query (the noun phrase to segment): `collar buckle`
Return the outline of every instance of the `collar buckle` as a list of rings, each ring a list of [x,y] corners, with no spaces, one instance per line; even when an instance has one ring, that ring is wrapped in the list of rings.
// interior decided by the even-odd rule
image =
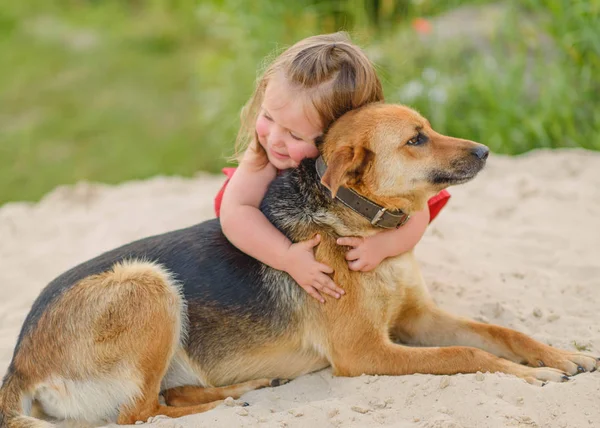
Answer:
[[[400,228],[401,227],[407,223],[410,218],[410,215],[405,214],[396,227],[396,229]]]
[[[373,226],[377,226],[379,222],[380,221],[387,210],[386,208],[382,208],[375,214],[376,215],[372,218],[371,223]]]

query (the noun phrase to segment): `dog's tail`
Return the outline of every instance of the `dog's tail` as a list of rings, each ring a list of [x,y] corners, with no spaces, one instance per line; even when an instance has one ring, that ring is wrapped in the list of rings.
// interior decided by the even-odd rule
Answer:
[[[31,395],[27,392],[23,382],[20,378],[9,370],[9,372],[6,376],[0,389],[0,428],[52,428],[56,425],[25,415],[31,410],[32,399]]]

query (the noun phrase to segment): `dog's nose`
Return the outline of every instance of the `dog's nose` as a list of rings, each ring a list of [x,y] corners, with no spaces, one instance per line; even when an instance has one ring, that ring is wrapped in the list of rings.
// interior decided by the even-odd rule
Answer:
[[[481,160],[486,160],[489,154],[489,150],[486,146],[480,145],[479,145],[473,149],[472,150],[472,154],[473,154]]]

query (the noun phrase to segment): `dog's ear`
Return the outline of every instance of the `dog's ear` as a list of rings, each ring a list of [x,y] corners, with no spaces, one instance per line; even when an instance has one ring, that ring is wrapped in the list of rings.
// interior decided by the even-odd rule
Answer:
[[[334,199],[340,186],[356,184],[360,181],[367,166],[373,157],[373,152],[362,146],[355,147],[347,146],[342,146],[332,153],[328,163],[327,169],[320,182],[327,187],[331,192]]]

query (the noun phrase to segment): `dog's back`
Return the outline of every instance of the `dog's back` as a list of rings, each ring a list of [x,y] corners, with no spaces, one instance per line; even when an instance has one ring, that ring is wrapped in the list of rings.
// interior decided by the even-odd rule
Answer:
[[[277,318],[285,315],[285,311],[275,311],[272,301],[274,292],[286,293],[285,286],[276,289],[263,287],[263,277],[264,265],[233,247],[222,234],[219,222],[215,219],[194,226],[139,240],[102,254],[67,271],[48,284],[35,301],[24,323],[15,352],[17,352],[23,336],[35,327],[42,313],[50,307],[64,293],[78,284],[85,278],[108,271],[113,266],[124,261],[139,261],[156,263],[173,274],[173,279],[180,283],[185,297],[212,307],[218,306],[224,310],[233,309],[251,316],[269,317],[272,322],[284,322],[288,320]],[[197,316],[194,309],[190,316]]]
[[[182,298],[178,324],[182,328],[176,340],[176,362],[167,374],[169,387],[185,384],[229,384],[261,374],[262,367],[247,367],[247,373],[231,370],[231,364],[243,364],[243,356],[276,340],[295,324],[303,295],[287,274],[274,271],[233,247],[222,234],[218,220],[211,220],[191,227],[139,240],[103,254],[71,269],[50,282],[36,300],[23,325],[0,395],[0,415],[7,420],[22,413],[37,393],[33,384],[41,379],[29,379],[31,367],[36,367],[41,378],[45,377],[43,367],[58,365],[47,361],[61,358],[70,353],[60,348],[70,346],[64,341],[74,341],[73,336],[89,335],[94,337],[94,344],[80,344],[80,353],[96,353],[116,337],[94,336],[100,320],[102,330],[114,330],[113,335],[125,334],[123,329],[127,327],[149,330],[150,337],[169,321],[161,318],[159,307],[156,314],[147,314],[149,324],[144,326],[124,326],[119,332],[117,324],[122,311],[131,308],[125,317],[134,320],[135,310],[153,312],[153,307],[145,305],[144,300],[156,290],[129,289],[137,277],[148,283],[148,274],[160,279],[162,272],[172,295],[180,294]],[[82,379],[98,376],[83,369],[69,376]],[[104,365],[104,371],[116,370],[118,362]],[[196,362],[195,367],[177,371],[184,363]],[[202,372],[206,376],[190,379],[189,372]],[[56,338],[57,332],[50,323],[63,331]],[[105,388],[97,383],[93,389]],[[149,332],[139,332],[140,338]],[[111,272],[110,280],[105,277]]]

